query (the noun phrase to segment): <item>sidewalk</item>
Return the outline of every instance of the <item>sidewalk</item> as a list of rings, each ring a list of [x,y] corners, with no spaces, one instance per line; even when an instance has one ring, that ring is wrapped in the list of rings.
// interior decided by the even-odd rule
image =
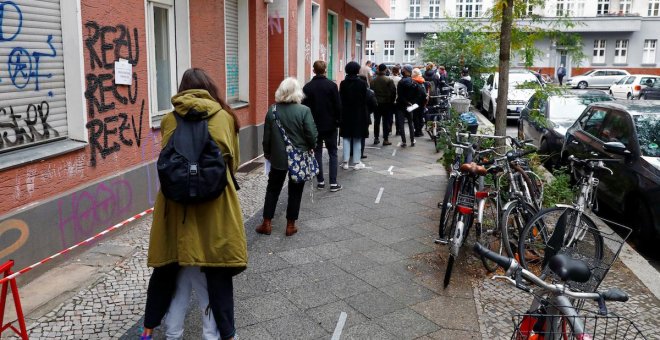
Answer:
[[[342,311],[348,315],[340,339],[492,339],[509,338],[512,331],[510,311],[524,311],[531,300],[530,296],[485,275],[480,263],[467,249],[456,265],[449,289],[441,289],[448,249],[434,244],[439,216],[438,203],[442,198],[447,177],[427,136],[419,139],[416,147],[401,148],[394,146],[367,148],[366,170],[339,170],[339,181],[345,188],[337,193],[306,187],[299,222],[299,233],[292,237],[284,237],[286,191],[281,194],[272,236],[257,235],[253,230],[260,221],[266,180],[262,167],[238,177],[242,187],[239,194],[246,222],[250,260],[248,270],[235,278],[236,323],[241,339],[331,339]],[[139,333],[150,271],[146,266],[146,254],[151,216],[128,226],[128,230],[92,248],[82,261],[72,261],[72,266],[98,255],[100,250],[125,249],[127,254],[96,272],[96,280],[84,283],[28,315],[31,338],[92,339],[136,338]],[[625,304],[609,303],[609,308],[635,320],[649,338],[657,332],[660,310],[660,302],[621,262],[617,262],[603,286],[617,285],[631,294],[631,301]],[[192,307],[187,318],[185,339],[200,339],[202,314]],[[58,272],[41,282],[67,279],[67,272]],[[23,297],[24,301],[37,298],[29,295]]]

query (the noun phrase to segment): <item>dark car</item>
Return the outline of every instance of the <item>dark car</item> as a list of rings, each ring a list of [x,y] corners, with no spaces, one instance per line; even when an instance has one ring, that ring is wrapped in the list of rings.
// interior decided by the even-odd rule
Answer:
[[[535,144],[539,149],[539,153],[546,156],[545,165],[550,169],[558,164],[566,131],[575,121],[590,103],[605,101],[612,101],[612,97],[600,91],[576,91],[561,95],[551,95],[546,98],[538,93],[533,95],[521,112],[518,125],[518,133],[526,139],[533,139]],[[539,115],[546,118],[538,119]],[[531,113],[539,113],[532,116]]]
[[[617,159],[620,163],[610,163],[606,165],[614,171],[614,175],[604,174],[599,176],[600,182],[598,189],[599,201],[625,216],[625,224],[631,227],[642,236],[642,240],[651,240],[660,233],[660,101],[633,101],[619,102],[612,101],[591,104],[567,131],[561,157],[567,157],[571,154],[581,158]],[[629,152],[624,155],[605,151],[603,145],[608,142],[621,142]]]
[[[640,92],[640,99],[643,100],[660,100],[660,82],[655,82],[653,85],[644,87]]]

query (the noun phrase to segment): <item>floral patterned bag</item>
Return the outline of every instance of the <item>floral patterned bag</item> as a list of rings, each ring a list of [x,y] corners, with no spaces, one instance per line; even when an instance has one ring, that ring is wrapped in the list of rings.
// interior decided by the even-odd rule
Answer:
[[[276,123],[285,142],[288,162],[288,168],[290,180],[296,183],[300,183],[312,180],[319,172],[318,164],[313,150],[304,151],[295,147],[287,135],[280,121],[276,110],[276,106],[273,106],[273,115],[274,113]]]

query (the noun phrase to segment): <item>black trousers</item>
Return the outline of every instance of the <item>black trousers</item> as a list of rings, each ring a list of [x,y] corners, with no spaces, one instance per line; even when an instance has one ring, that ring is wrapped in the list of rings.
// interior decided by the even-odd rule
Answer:
[[[279,196],[283,187],[284,182],[288,174],[288,170],[282,170],[271,168],[269,175],[264,206],[263,217],[271,220],[274,216]],[[303,190],[305,182],[301,183],[296,183],[292,181],[288,181],[288,199],[286,217],[287,219],[296,220],[298,219]]]
[[[405,108],[398,107],[396,111],[396,122],[397,130],[400,134],[402,143],[406,143],[406,139],[404,127],[404,120],[407,119],[409,130],[410,137],[411,141],[414,141],[414,128],[413,117],[412,112],[408,112]]]
[[[337,154],[338,147],[337,146],[337,130],[335,129],[330,131],[319,132],[316,146],[314,150],[316,159],[319,167],[319,173],[317,176],[317,182],[324,182],[323,163],[322,153],[324,144],[328,151],[329,159],[329,170],[330,184],[337,184],[337,171],[338,167]]]
[[[564,76],[558,76],[559,85],[561,85],[559,86],[563,85],[563,80]]]
[[[201,270],[206,274],[209,299],[209,304],[214,316],[222,340],[230,339],[235,336],[233,287],[232,276],[236,273],[231,269],[227,268],[205,267]],[[160,325],[163,318],[168,310],[176,289],[177,275],[179,271],[180,267],[178,263],[174,263],[155,268],[150,278],[147,293],[147,299],[145,311],[144,327],[152,329]]]
[[[424,120],[424,109],[425,108],[421,107],[413,111],[414,128],[415,130],[416,135],[419,135],[423,133],[423,129],[424,123],[423,118]]]
[[[379,138],[381,119],[383,124],[382,135],[384,140],[388,140],[392,123],[393,115],[393,104],[387,103],[379,104],[374,113],[374,137]]]

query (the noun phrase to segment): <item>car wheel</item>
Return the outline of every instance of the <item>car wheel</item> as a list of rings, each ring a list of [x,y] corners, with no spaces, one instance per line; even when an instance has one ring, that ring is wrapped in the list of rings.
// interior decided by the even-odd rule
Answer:
[[[585,81],[580,81],[578,84],[578,88],[581,89],[586,89],[588,87],[588,83]]]
[[[630,93],[627,94],[627,99],[630,100],[634,99],[633,98],[632,94]]]
[[[642,100],[646,100],[646,96],[642,94],[642,96],[641,94],[639,99]]]

